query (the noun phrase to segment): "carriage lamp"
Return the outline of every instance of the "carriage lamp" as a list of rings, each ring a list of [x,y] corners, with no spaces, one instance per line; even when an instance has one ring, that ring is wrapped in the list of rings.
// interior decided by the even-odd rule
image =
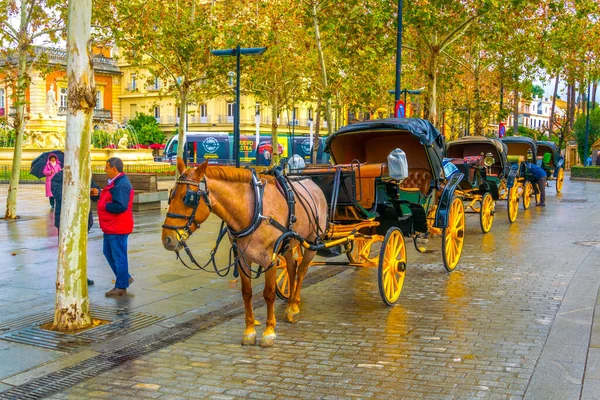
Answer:
[[[488,167],[492,166],[495,162],[495,159],[491,153],[486,153],[484,159],[484,165],[486,165]]]

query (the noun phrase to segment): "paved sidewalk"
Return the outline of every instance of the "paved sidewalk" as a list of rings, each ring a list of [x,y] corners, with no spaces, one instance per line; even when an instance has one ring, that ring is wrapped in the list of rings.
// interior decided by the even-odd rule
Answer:
[[[161,243],[161,227],[166,211],[166,201],[162,209],[135,213],[135,229],[129,240],[129,254],[130,272],[135,280],[128,291],[128,295],[120,298],[105,298],[104,293],[113,287],[114,277],[102,253],[102,233],[99,228],[96,214],[88,246],[88,276],[96,282],[89,289],[91,307],[120,312],[139,313],[160,318],[160,322],[112,340],[112,345],[121,345],[129,340],[135,340],[220,308],[240,299],[239,283],[230,275],[224,279],[205,272],[188,270],[175,258],[175,254],[164,249]],[[9,322],[18,321],[32,315],[46,314],[48,321],[52,320],[52,311],[54,306],[57,253],[57,229],[53,226],[54,218],[44,191],[44,185],[21,184],[18,193],[18,213],[20,220],[8,222],[0,220],[0,265],[0,329]],[[98,354],[93,346],[76,354],[2,340],[6,330],[0,332],[0,391]],[[195,235],[189,242],[198,260],[208,257],[221,222],[212,216],[203,226],[203,235]],[[0,208],[4,213],[8,185],[0,185]],[[217,260],[222,266],[228,259],[226,242]],[[172,186],[170,181],[161,181],[158,186],[165,188]],[[258,291],[263,284],[256,282]]]
[[[409,248],[409,272],[399,304],[392,308],[383,307],[377,293],[376,270],[351,269],[306,289],[301,321],[298,325],[278,324],[278,342],[274,349],[240,348],[243,315],[198,325],[198,332],[165,348],[120,361],[111,370],[79,384],[53,398],[152,398],[233,397],[381,398],[463,398],[600,399],[600,294],[600,183],[566,181],[564,195],[556,197],[551,187],[546,209],[521,210],[516,224],[507,223],[505,204],[499,205],[492,233],[481,235],[475,215],[468,215],[466,248],[458,270],[446,275],[439,261],[440,251],[420,256]],[[112,274],[101,253],[101,234],[95,224],[90,239],[90,275],[97,283],[90,290],[91,305],[164,318],[144,328],[68,353],[3,340],[0,330],[0,393],[60,371],[71,366],[77,370],[88,361],[131,345],[137,348],[159,336],[189,327],[184,323],[200,320],[216,310],[234,309],[240,300],[238,283],[205,273],[186,270],[160,243],[160,227],[166,210],[136,213],[136,231],[130,238],[130,264],[135,281],[127,299],[105,299],[102,294],[111,287]],[[0,329],[5,322],[53,309],[56,260],[56,234],[41,185],[22,185],[20,194],[22,222],[0,222],[0,253],[7,261],[0,268]],[[190,242],[196,254],[208,254],[220,222],[212,218]],[[0,187],[0,209],[5,208],[6,184]],[[284,304],[278,301],[276,311],[280,317]],[[264,318],[264,307],[256,312]]]

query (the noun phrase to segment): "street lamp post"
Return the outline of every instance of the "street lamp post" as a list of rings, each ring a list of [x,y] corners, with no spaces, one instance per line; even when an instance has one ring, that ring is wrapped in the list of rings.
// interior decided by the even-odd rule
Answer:
[[[589,131],[589,118],[590,108],[591,86],[591,81],[588,85],[587,103],[586,112],[586,123],[585,134],[584,149],[584,153],[583,160],[584,166],[587,166],[588,151]]]
[[[236,167],[239,168],[240,166],[239,150],[240,144],[240,57],[242,54],[249,55],[261,55],[266,51],[267,47],[249,48],[242,48],[238,45],[235,49],[211,50],[211,53],[216,56],[236,56],[236,82],[235,91],[236,95],[234,109],[234,142],[233,155]]]
[[[396,63],[396,71],[395,94],[395,105],[400,100],[401,76],[401,70],[402,48],[402,36],[403,22],[402,18],[403,4],[403,0],[398,0],[397,33],[397,40]],[[406,101],[406,92],[405,94],[405,103]]]
[[[406,111],[407,103],[406,105],[407,98],[407,94],[416,95],[420,95],[424,89],[424,87],[416,90],[406,89],[407,88],[400,90],[388,90],[388,93],[396,95],[395,96],[396,100],[396,105],[399,98],[400,100],[400,95],[403,94],[404,104],[405,109]]]

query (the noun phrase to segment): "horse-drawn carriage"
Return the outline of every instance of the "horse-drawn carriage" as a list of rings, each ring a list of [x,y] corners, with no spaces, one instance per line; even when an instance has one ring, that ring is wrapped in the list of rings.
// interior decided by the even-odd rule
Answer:
[[[466,202],[466,207],[479,214],[481,230],[485,233],[490,231],[493,223],[496,201],[506,198],[507,194],[506,184],[508,173],[508,165],[506,157],[507,147],[501,141],[480,136],[469,136],[447,143],[446,148],[446,158],[465,176],[456,189],[457,195]]]
[[[445,268],[450,272],[458,264],[463,248],[465,228],[464,206],[462,200],[453,193],[463,176],[459,173],[446,180],[442,169],[443,137],[428,121],[417,119],[390,119],[359,123],[342,128],[327,140],[326,149],[332,156],[335,165],[320,165],[283,176],[278,168],[267,174],[258,174],[254,171],[228,167],[208,166],[208,161],[196,168],[186,168],[182,160],[178,160],[179,177],[169,197],[169,207],[163,227],[162,240],[164,248],[178,253],[183,249],[194,265],[202,269],[212,263],[219,274],[226,274],[229,267],[219,270],[214,261],[218,241],[226,236],[231,240],[235,266],[240,273],[246,313],[246,327],[242,344],[254,344],[256,340],[255,322],[252,307],[252,278],[265,275],[264,295],[267,305],[267,327],[260,342],[260,346],[272,346],[275,338],[274,299],[276,292],[288,298],[287,321],[294,322],[298,319],[301,287],[308,266],[317,252],[323,255],[336,255],[346,253],[351,264],[378,267],[379,293],[384,303],[390,305],[398,300],[403,285],[407,263],[404,237],[412,237],[418,250],[425,250],[416,242],[426,239],[431,227],[442,228],[442,254]],[[227,227],[222,230],[210,260],[203,266],[196,262],[186,241],[211,214],[217,215]]]
[[[446,181],[442,170],[443,136],[427,121],[419,119],[387,119],[358,123],[344,127],[328,138],[325,149],[331,156],[334,165],[326,166],[318,165],[308,167],[296,175],[308,176],[322,188],[328,201],[330,231],[335,237],[338,231],[356,230],[355,226],[372,220],[373,226],[358,226],[358,232],[374,231],[379,236],[394,231],[412,239],[418,251],[425,252],[422,244],[427,238],[432,227],[442,229],[442,249],[444,265],[449,272],[457,266],[461,255],[464,239],[464,209],[462,201],[454,195],[454,189],[462,178],[461,174]],[[364,265],[374,265],[376,258],[371,257],[374,241],[354,240],[350,246],[344,249],[351,264]],[[408,163],[399,177],[390,172],[393,168],[391,164],[398,154],[397,148]],[[393,300],[381,292],[384,302],[389,305]]]
[[[560,153],[558,146],[554,143],[550,141],[536,141],[537,151],[537,155],[538,163],[541,163],[541,167],[547,172],[547,181],[556,180],[556,189],[557,193],[561,193],[564,180],[564,158]]]
[[[534,194],[534,190],[531,177],[528,176],[525,163],[529,158],[530,162],[535,157],[537,149],[535,141],[528,137],[511,136],[502,138],[503,143],[506,143],[508,154],[507,158],[510,164],[510,169],[507,182],[508,193],[507,204],[508,214],[510,222],[514,222],[518,214],[518,204],[521,197],[523,202],[523,207],[526,211],[531,203],[531,198]]]

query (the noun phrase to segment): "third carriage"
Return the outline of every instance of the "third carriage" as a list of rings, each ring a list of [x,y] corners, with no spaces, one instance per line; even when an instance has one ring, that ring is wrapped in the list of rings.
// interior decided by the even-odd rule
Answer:
[[[496,202],[506,198],[508,192],[506,183],[508,174],[508,163],[506,158],[507,148],[505,144],[496,139],[479,136],[469,136],[447,143],[446,148],[447,161],[457,170],[463,173],[464,177],[458,186],[456,192],[466,202],[466,207],[479,214],[480,226],[483,233],[487,233],[491,230],[494,218]]]

